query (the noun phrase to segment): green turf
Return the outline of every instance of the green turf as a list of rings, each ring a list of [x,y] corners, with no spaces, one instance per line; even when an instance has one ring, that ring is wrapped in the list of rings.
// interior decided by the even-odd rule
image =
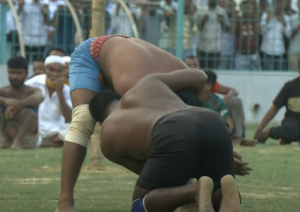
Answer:
[[[247,148],[239,147],[235,149],[241,153],[244,159],[249,162],[253,170],[252,175],[245,177],[237,177],[238,185],[243,198],[242,207],[244,212],[300,212],[300,151],[295,150],[295,146],[277,146],[277,142],[269,140],[266,145],[259,145],[254,148]],[[0,150],[0,212],[54,212],[59,195],[60,185],[60,180],[61,149],[38,149],[20,151]],[[102,172],[94,172],[82,171],[75,190],[76,208],[81,212],[130,212],[131,196],[135,181],[137,177],[124,169],[105,160],[107,166],[107,170]],[[249,127],[247,133],[247,137],[252,137],[255,128]],[[88,164],[90,160],[87,158],[84,164]]]

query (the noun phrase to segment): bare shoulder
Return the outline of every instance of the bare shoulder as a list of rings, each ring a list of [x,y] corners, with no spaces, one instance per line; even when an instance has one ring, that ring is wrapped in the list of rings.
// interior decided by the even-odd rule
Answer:
[[[11,92],[11,87],[9,84],[8,86],[2,87],[0,89],[0,96],[6,96],[10,94]]]

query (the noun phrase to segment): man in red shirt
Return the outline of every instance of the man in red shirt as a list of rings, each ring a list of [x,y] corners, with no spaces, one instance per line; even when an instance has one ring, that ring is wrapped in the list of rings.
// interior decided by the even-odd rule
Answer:
[[[249,1],[243,1],[240,6],[242,12],[242,16],[238,19],[235,30],[236,40],[236,52],[237,52],[235,61],[237,70],[261,70],[261,65],[260,56],[258,50],[259,26],[257,21],[253,14],[253,10],[251,2]]]

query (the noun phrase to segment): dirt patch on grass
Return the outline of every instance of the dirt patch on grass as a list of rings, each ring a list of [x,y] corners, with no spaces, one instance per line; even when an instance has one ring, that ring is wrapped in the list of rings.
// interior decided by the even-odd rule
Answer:
[[[126,170],[114,167],[106,166],[101,167],[101,169],[94,169],[90,167],[92,166],[84,166],[81,171],[84,173],[100,173],[117,174],[128,175],[132,174],[132,173]]]
[[[25,178],[23,179],[17,179],[13,180],[15,181],[19,184],[29,185],[38,184],[47,184],[55,182],[60,180],[60,178]]]

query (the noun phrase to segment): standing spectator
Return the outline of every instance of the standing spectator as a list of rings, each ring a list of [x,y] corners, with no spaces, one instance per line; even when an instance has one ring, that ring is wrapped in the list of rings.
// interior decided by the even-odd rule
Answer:
[[[226,10],[230,25],[224,30],[222,34],[221,53],[219,68],[224,70],[229,69],[234,69],[234,63],[235,47],[234,49],[235,43],[235,38],[234,31],[236,23],[235,24],[237,17],[236,4],[234,0],[227,0],[225,3],[225,10]]]
[[[55,29],[54,45],[62,47],[65,50],[66,54],[72,54],[74,50],[75,46],[75,32],[76,30],[75,23],[71,14],[69,10],[65,5],[64,1],[60,0],[57,4],[58,4],[58,10],[57,10],[54,18],[54,22],[53,26]]]
[[[48,6],[46,2],[42,3],[38,0],[33,0],[32,3],[25,3],[24,5],[24,0],[19,0],[19,6],[18,11],[20,18],[23,40],[25,46],[26,52],[26,56],[29,61],[31,53],[34,60],[39,57],[43,57],[44,52],[47,41],[47,31],[46,27],[48,23]]]
[[[290,21],[292,30],[292,32],[289,49],[288,54],[289,52],[289,57],[288,55],[289,61],[289,70],[293,70],[293,71],[297,70],[298,66],[298,61],[300,57],[300,17],[298,12],[290,17]],[[298,0],[298,6],[300,9],[300,0]]]
[[[284,10],[285,14],[289,16],[289,17],[294,14],[298,12],[296,11],[292,8],[292,4],[291,0],[285,0]]]
[[[284,58],[283,56],[285,52],[284,36],[289,38],[291,34],[291,29],[289,21],[289,17],[284,13],[283,0],[274,0],[274,11],[269,11],[263,14],[261,22],[261,31],[263,38],[261,49],[264,54],[264,61],[265,65],[264,70],[284,70]]]
[[[227,27],[229,27],[229,22],[225,10],[218,6],[216,0],[208,0],[208,10],[203,11],[199,11],[197,18],[198,23],[200,32],[200,36],[198,49],[199,49],[198,55],[201,68],[214,68],[214,69],[218,67],[218,63],[221,51],[221,41],[222,31]]]
[[[172,53],[172,43],[171,38],[173,33],[175,33],[175,22],[178,3],[173,0],[164,0],[160,2],[160,12],[162,12],[164,17],[163,21],[161,23],[160,30],[159,47],[164,50],[170,53]]]
[[[132,25],[128,16],[124,9],[122,8],[120,3],[118,3],[115,9],[114,14],[111,18],[111,19],[112,34],[127,35],[125,36],[133,37]],[[133,16],[135,17],[135,14],[134,14],[132,9],[129,4],[127,4]]]
[[[236,37],[236,58],[235,62],[237,70],[260,70],[261,66],[260,56],[258,51],[259,25],[257,22],[255,17],[253,17],[252,9],[252,5],[250,1],[246,0],[246,1],[241,2],[240,6],[242,15],[238,20],[235,31]]]
[[[267,12],[268,8],[269,8],[269,4],[268,0],[259,0],[257,9],[255,19],[256,17],[256,22],[259,23],[260,23],[262,15],[266,12]],[[264,59],[263,61],[262,59],[264,56],[263,50],[262,52],[260,48],[259,51],[261,62],[261,67],[265,67]],[[258,46],[259,48],[263,45],[262,44],[263,37],[260,31],[259,36]]]

